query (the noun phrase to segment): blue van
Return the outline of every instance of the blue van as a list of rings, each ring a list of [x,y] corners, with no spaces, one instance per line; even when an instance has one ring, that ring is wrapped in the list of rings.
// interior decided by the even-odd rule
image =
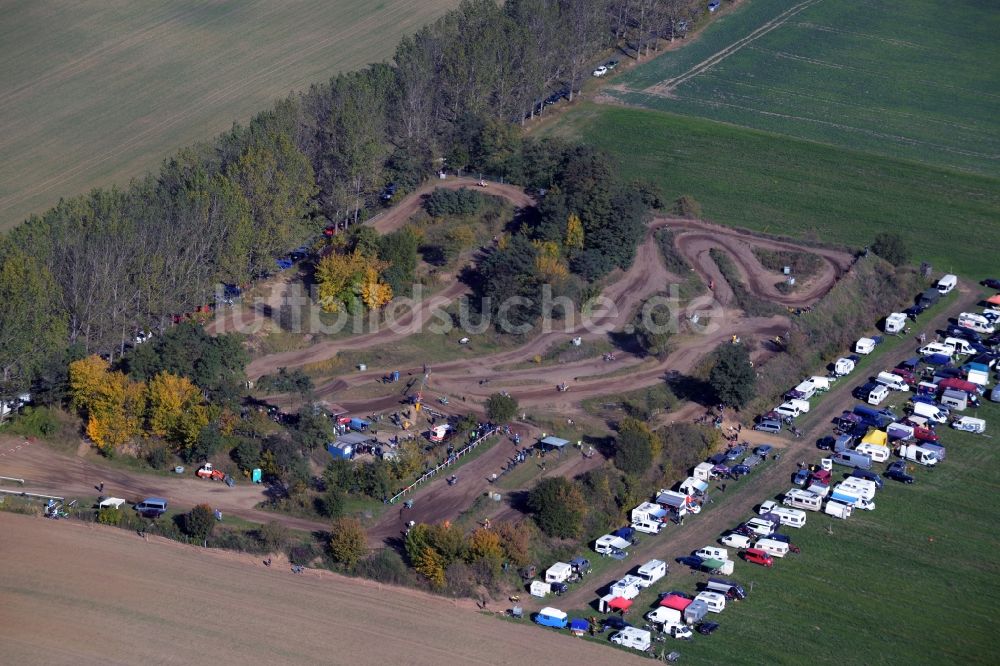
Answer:
[[[167,510],[168,504],[167,500],[162,498],[150,497],[135,505],[135,509],[141,517],[152,518],[157,518],[163,515]]]
[[[547,607],[542,609],[536,614],[534,619],[539,625],[562,629],[566,627],[568,623],[568,615],[562,611],[551,607]]]

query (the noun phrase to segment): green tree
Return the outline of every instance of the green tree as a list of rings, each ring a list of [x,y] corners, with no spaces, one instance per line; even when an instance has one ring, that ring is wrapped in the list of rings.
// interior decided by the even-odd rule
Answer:
[[[753,367],[747,347],[742,344],[725,343],[718,348],[715,353],[715,362],[709,374],[709,383],[717,398],[721,403],[738,409],[746,405],[755,394],[756,372]]]
[[[614,461],[617,467],[627,474],[641,475],[649,470],[662,446],[656,434],[652,432],[644,422],[629,417],[620,422],[617,436]]]
[[[380,237],[378,241],[378,258],[389,265],[382,272],[382,277],[396,295],[400,296],[409,294],[415,279],[415,272],[417,264],[417,252],[419,244],[418,236],[408,227],[404,228]]]
[[[304,449],[311,451],[322,447],[333,440],[334,434],[330,419],[309,405],[299,410],[298,418],[293,435],[296,442]]]
[[[874,253],[895,266],[903,265],[909,262],[910,258],[910,251],[901,235],[890,232],[884,232],[878,234],[874,239],[871,249]]]
[[[486,403],[486,409],[488,418],[495,423],[505,423],[515,420],[519,409],[518,401],[508,394],[498,393],[494,393],[488,399]]]
[[[198,541],[204,541],[210,536],[214,529],[216,520],[212,508],[206,504],[200,504],[191,509],[191,511],[184,515],[182,521],[182,528],[185,534]]]
[[[562,477],[552,477],[541,480],[530,493],[528,499],[528,506],[542,531],[550,536],[564,538],[574,538],[580,535],[586,513],[586,508],[581,491],[576,484]]]
[[[268,552],[276,552],[282,550],[288,542],[289,536],[289,529],[282,524],[273,520],[267,522],[258,529],[257,534],[263,548]]]
[[[54,281],[50,272],[34,258],[17,248],[0,246],[0,358],[0,400],[10,400],[28,389],[34,376],[45,367],[45,360],[64,344],[67,330],[57,298],[60,287]],[[0,414],[0,422],[5,415]]]
[[[333,521],[330,533],[329,548],[333,559],[349,568],[353,567],[367,552],[367,545],[365,532],[359,521],[355,518],[341,517]]]

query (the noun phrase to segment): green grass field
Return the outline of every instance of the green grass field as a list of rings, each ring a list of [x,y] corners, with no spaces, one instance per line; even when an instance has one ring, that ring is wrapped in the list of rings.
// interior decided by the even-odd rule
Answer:
[[[884,0],[865,2],[830,0],[747,0],[743,6],[713,22],[693,43],[638,67],[617,79],[614,94],[629,104],[711,119],[870,152],[994,176],[1000,169],[1000,116],[995,112],[1000,98],[1000,69],[988,64],[1000,61],[1000,13],[986,0],[960,0],[946,4],[937,0]]]
[[[416,30],[458,4],[457,0],[337,0],[246,0],[180,1],[90,0],[69,3],[46,0],[15,0],[4,3],[0,34],[0,222],[2,230],[70,195],[140,176],[181,146],[207,139],[268,106],[279,97],[348,70],[390,57],[400,37]]]
[[[1000,537],[991,527],[1000,508],[1000,477],[993,438],[1000,419],[1000,406],[988,405],[978,411],[989,422],[987,436],[942,430],[949,457],[935,469],[916,468],[917,483],[909,487],[889,480],[877,497],[875,512],[858,512],[846,522],[810,512],[807,525],[792,534],[803,553],[780,561],[770,570],[744,564],[737,577],[754,587],[748,599],[719,616],[723,626],[716,635],[679,648],[694,663],[802,663],[806,653],[812,663],[868,664],[929,663],[996,663],[992,641],[1000,565],[993,555],[1000,546]]]
[[[616,156],[627,178],[645,178],[658,184],[668,201],[689,193],[702,204],[705,218],[730,226],[863,247],[882,231],[895,231],[905,237],[916,261],[930,261],[937,270],[964,274],[981,279],[998,269],[992,252],[983,249],[1000,247],[1000,179],[953,171],[694,118],[640,109],[583,104],[568,112],[546,132],[582,139]]]

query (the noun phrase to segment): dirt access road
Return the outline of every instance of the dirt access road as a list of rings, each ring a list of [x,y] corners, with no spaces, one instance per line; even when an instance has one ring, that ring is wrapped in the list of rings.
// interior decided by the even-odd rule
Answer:
[[[714,491],[711,496],[717,502],[702,514],[688,518],[682,527],[671,524],[659,535],[641,535],[641,543],[630,550],[630,556],[607,572],[602,579],[588,579],[557,600],[548,600],[555,606],[566,609],[583,608],[604,594],[608,585],[649,559],[658,558],[671,564],[671,572],[662,589],[677,587],[682,579],[689,581],[682,587],[691,588],[694,582],[707,579],[707,574],[693,573],[674,561],[678,557],[687,555],[706,545],[714,545],[720,534],[750,517],[756,505],[791,487],[791,477],[800,461],[815,462],[819,453],[815,445],[819,438],[831,433],[834,418],[857,403],[851,395],[852,389],[864,381],[860,374],[839,379],[811,413],[801,419],[802,438],[790,439],[784,435],[767,439],[782,452],[781,460],[768,462],[765,467],[741,482],[728,482],[725,493]],[[960,297],[945,313],[914,327],[914,335],[924,330],[932,340],[935,331],[946,327],[948,318],[975,305],[979,296],[966,288],[959,287]],[[884,358],[884,367],[890,368],[913,355],[914,345],[906,345]],[[754,565],[739,562],[734,578],[738,580]],[[809,514],[809,521],[816,522],[825,519],[817,514]],[[541,606],[532,598],[525,607]],[[633,613],[644,614],[647,609],[636,609]],[[808,557],[809,553],[803,552],[800,557]],[[785,530],[793,536],[795,530]],[[805,529],[817,529],[808,525]]]
[[[266,499],[265,487],[243,481],[231,489],[221,483],[197,478],[191,468],[183,475],[161,476],[110,467],[97,460],[87,459],[98,454],[88,451],[87,456],[71,456],[57,452],[42,443],[4,437],[0,439],[0,475],[25,479],[25,485],[15,489],[70,498],[98,495],[97,485],[103,482],[105,495],[137,501],[149,496],[166,497],[176,508],[187,508],[204,503],[222,511],[224,516],[232,515],[261,524],[275,519],[294,529],[312,531],[330,529],[328,524],[260,510],[254,507]]]
[[[454,602],[410,589],[390,587],[315,570],[292,575],[286,563],[275,560],[269,569],[250,556],[193,547],[151,536],[146,542],[131,532],[107,527],[0,513],[0,598],[4,599],[0,636],[5,663],[16,664],[323,664],[408,664],[434,666],[445,664],[524,664],[540,662],[571,665],[603,663],[611,656],[617,664],[641,664],[641,658],[555,632],[539,631],[522,623],[498,622],[476,610],[471,600]]]

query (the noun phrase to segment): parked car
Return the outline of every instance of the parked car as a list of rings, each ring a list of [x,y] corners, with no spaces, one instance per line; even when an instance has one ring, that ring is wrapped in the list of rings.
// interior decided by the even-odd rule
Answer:
[[[737,446],[728,450],[725,455],[725,459],[729,461],[733,461],[738,459],[744,455],[747,450],[745,446]]]
[[[609,71],[607,66],[601,65],[595,69],[592,73],[594,77],[600,77],[605,75]]]
[[[606,67],[608,71],[610,71],[614,69],[618,66],[619,62],[618,60],[611,59],[604,66]]]
[[[704,563],[704,559],[694,555],[685,556],[679,557],[675,560],[680,564],[687,566],[693,569],[699,569]]]
[[[707,636],[715,632],[719,627],[719,623],[713,622],[703,622],[698,625],[696,629],[699,634]]]
[[[1000,279],[994,278],[989,278],[983,280],[981,284],[989,288],[996,289],[1000,290]]]
[[[619,616],[613,615],[601,620],[602,631],[609,629],[616,631],[620,631],[623,629],[632,625]]]
[[[797,470],[792,479],[793,484],[799,486],[804,487],[809,479],[809,470],[806,468],[802,468]]]
[[[760,445],[755,448],[754,451],[755,454],[760,456],[765,459],[770,454],[773,449],[772,445]]]
[[[767,567],[773,566],[773,559],[771,555],[760,549],[752,548],[743,553],[744,558],[748,563],[752,563]]]
[[[915,478],[906,471],[906,462],[901,460],[892,463],[887,470],[885,476],[903,483],[910,484],[915,483]]]
[[[835,438],[831,436],[825,436],[817,440],[817,448],[824,450],[833,450],[835,442]]]
[[[732,477],[737,478],[749,474],[751,470],[750,466],[743,464],[739,464],[732,467],[730,471]]]
[[[851,472],[850,477],[872,481],[877,489],[881,489],[883,486],[883,479],[879,474],[870,470],[856,468]]]
[[[394,183],[388,183],[385,187],[381,195],[382,200],[387,201],[392,199],[396,193],[397,189],[397,185]]]
[[[720,0],[711,0],[708,4],[708,12],[714,12],[718,10],[721,4]]]

